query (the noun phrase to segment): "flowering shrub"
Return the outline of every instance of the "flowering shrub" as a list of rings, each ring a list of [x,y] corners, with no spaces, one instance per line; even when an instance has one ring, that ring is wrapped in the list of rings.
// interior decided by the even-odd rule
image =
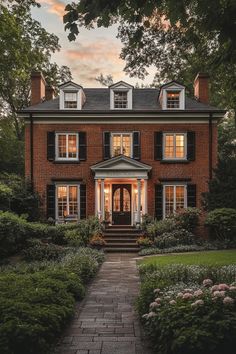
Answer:
[[[147,249],[143,249],[139,251],[139,255],[142,256],[156,254],[176,253],[191,252],[209,250],[217,250],[219,249],[217,245],[209,243],[205,243],[201,245],[191,244],[193,245],[179,245],[172,247],[165,248],[161,249],[156,247],[151,247]],[[222,247],[219,248],[222,249]]]
[[[180,209],[173,217],[175,221],[179,228],[181,228],[185,229],[189,231],[194,231],[194,230],[198,224],[199,220],[199,217],[201,213],[199,209],[195,208],[188,208],[184,209]]]
[[[147,236],[143,235],[139,237],[136,242],[139,246],[146,248],[147,247],[151,247],[153,245],[153,241],[150,240]]]
[[[101,234],[97,234],[93,235],[89,242],[90,246],[97,247],[102,247],[106,245],[106,241],[105,240]]]
[[[182,283],[181,287],[168,287],[162,290],[160,288],[154,289],[153,294],[154,300],[149,305],[149,311],[142,316],[144,321],[146,330],[149,336],[152,340],[158,353],[167,354],[203,354],[207,353],[221,354],[224,352],[228,354],[233,354],[235,351],[236,339],[235,335],[236,327],[236,288],[235,283],[229,284],[223,283],[213,285],[213,281],[209,278],[205,278],[200,286],[195,285],[186,287]]]
[[[154,241],[156,247],[161,248],[161,249],[166,248],[173,247],[179,245],[189,245],[194,243],[195,239],[194,235],[190,232],[184,229],[177,229],[170,232],[166,232],[161,235],[156,237]]]
[[[211,235],[212,236],[219,240],[232,240],[235,238],[236,228],[236,211],[235,209],[227,208],[219,208],[221,209],[216,209],[208,213],[205,224],[210,228],[212,232]]]

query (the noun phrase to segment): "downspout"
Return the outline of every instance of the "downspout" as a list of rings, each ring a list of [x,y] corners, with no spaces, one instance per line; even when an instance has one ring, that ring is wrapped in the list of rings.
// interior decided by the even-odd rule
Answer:
[[[34,151],[33,146],[34,141],[33,128],[33,115],[34,114],[30,113],[30,177],[32,189],[33,189],[34,178],[33,161],[33,155]]]
[[[213,175],[212,168],[212,147],[213,139],[212,135],[213,137],[212,128],[212,113],[210,113],[209,118],[209,180],[213,179],[212,178],[212,173]]]

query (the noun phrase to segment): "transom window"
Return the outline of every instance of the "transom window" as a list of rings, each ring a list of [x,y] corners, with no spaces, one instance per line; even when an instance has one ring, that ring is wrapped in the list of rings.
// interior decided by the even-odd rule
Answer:
[[[79,198],[78,196],[79,190],[79,186],[77,185],[58,185],[56,189],[57,209],[57,219],[71,218],[72,219],[78,219],[78,212],[79,208],[78,203]]]
[[[180,106],[180,92],[178,91],[167,91],[167,108],[174,109],[176,108],[177,110]]]
[[[60,159],[67,160],[77,160],[78,158],[78,134],[74,133],[57,133],[56,136],[56,157],[59,161]]]
[[[128,107],[128,92],[126,91],[114,91],[114,108],[119,108],[123,109]]]
[[[164,136],[164,159],[186,159],[186,134],[184,133],[165,133]]]
[[[112,133],[111,138],[111,153],[112,157],[114,157],[120,155],[124,155],[130,157],[131,157],[132,152],[131,150],[132,138],[132,134],[122,133]]]
[[[186,186],[184,185],[165,185],[164,188],[164,217],[167,217],[173,214],[177,211],[179,210],[187,207],[186,196]]]
[[[76,109],[77,107],[77,92],[64,92],[64,108],[73,109],[73,108]]]

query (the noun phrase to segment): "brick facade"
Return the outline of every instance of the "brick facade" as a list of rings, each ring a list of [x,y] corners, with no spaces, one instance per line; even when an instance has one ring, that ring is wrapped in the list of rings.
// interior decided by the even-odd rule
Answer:
[[[46,186],[51,183],[53,179],[69,179],[82,180],[87,186],[87,216],[94,215],[95,209],[95,186],[94,177],[90,169],[91,166],[103,160],[103,132],[107,131],[114,132],[140,131],[141,141],[141,157],[140,161],[151,166],[152,170],[148,182],[148,213],[154,215],[155,200],[154,199],[154,185],[161,182],[159,179],[166,178],[190,178],[192,183],[196,184],[197,190],[196,206],[201,208],[201,194],[207,190],[209,177],[209,125],[206,119],[206,123],[182,124],[178,123],[172,124],[90,124],[44,124],[38,123],[33,125],[33,166],[34,184],[35,190],[39,193],[42,198],[44,211],[46,208]],[[154,160],[154,131],[183,132],[194,131],[196,135],[196,154],[195,161],[184,163],[166,163]],[[47,131],[68,132],[76,132],[85,131],[87,134],[87,160],[79,163],[65,163],[51,162],[47,160]],[[25,133],[25,169],[26,177],[30,178],[31,174],[30,165],[30,153],[31,149],[30,142],[30,124],[26,124]],[[212,150],[212,164],[215,168],[217,161],[217,125],[213,123],[212,131],[213,135]]]

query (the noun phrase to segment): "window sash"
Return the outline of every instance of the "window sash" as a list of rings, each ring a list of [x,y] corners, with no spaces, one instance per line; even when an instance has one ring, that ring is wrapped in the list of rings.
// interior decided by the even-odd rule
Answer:
[[[114,91],[114,108],[118,109],[121,108],[121,109],[128,108],[128,92],[126,91]]]
[[[171,184],[173,185],[167,184],[169,185],[164,185],[163,202],[163,218],[165,218],[174,213],[180,208],[180,209],[185,208],[187,208],[187,186],[182,184],[183,185],[175,184],[177,185]],[[179,200],[178,199],[178,191],[181,188],[184,194],[180,197],[183,197],[183,201]],[[173,210],[173,213],[169,212],[168,214],[167,209],[169,203],[169,211]],[[171,198],[167,198],[168,196],[168,191]]]
[[[186,160],[187,156],[187,137],[186,133],[164,133],[163,136],[163,159],[168,160]],[[183,146],[179,144],[178,143],[178,137],[183,137]],[[167,137],[171,137],[173,142],[172,144],[167,144]],[[177,156],[181,149],[183,153],[182,156]],[[170,155],[172,152],[171,156],[168,156],[168,151]]]
[[[180,107],[180,91],[167,91],[167,105],[166,103],[167,108],[172,109],[176,109],[174,108],[179,109]]]
[[[129,156],[127,157],[132,157],[133,153],[132,148],[133,144],[132,133],[112,133],[111,136],[111,156],[114,157],[120,155]],[[119,149],[119,153],[115,154],[115,148]],[[125,149],[129,150],[129,154],[125,154]],[[129,138],[127,141],[126,138]],[[114,143],[115,141],[115,145]]]
[[[65,218],[75,219],[79,219],[80,217],[80,207],[79,202],[80,198],[80,185],[78,184],[58,184],[56,187],[56,215],[58,220],[62,220]],[[64,189],[64,196],[60,202],[59,196],[59,191],[60,187]],[[73,191],[73,188],[75,192],[73,196],[71,192]]]
[[[64,92],[64,108],[77,108],[77,92]]]
[[[59,160],[78,160],[79,158],[79,141],[78,134],[76,133],[57,133],[56,136],[56,159]],[[65,156],[60,156],[60,137],[66,137],[65,146]],[[76,151],[74,152],[72,148],[75,147],[69,142],[74,140],[70,138],[75,138],[75,142]]]

